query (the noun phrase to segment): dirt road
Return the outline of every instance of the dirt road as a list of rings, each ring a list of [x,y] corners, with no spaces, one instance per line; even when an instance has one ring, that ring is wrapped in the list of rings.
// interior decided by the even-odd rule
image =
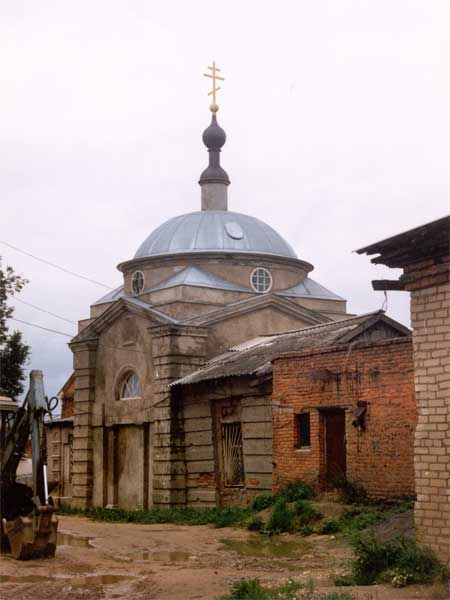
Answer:
[[[79,517],[60,517],[60,539],[55,559],[19,562],[4,554],[0,560],[0,599],[5,600],[48,599],[59,600],[81,598],[85,599],[212,600],[227,592],[231,583],[243,577],[257,577],[265,584],[280,583],[291,577],[302,582],[311,577],[320,591],[331,591],[330,578],[333,574],[344,572],[351,553],[345,543],[330,536],[311,536],[307,538],[285,535],[273,540],[239,529],[217,529],[201,526],[113,524],[95,522]],[[435,599],[448,597],[444,589],[416,586],[399,590],[381,586],[373,586],[369,588],[350,589],[361,598],[379,600]]]

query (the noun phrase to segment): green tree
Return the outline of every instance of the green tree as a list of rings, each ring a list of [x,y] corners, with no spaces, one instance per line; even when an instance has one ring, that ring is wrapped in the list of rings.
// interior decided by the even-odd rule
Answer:
[[[0,395],[4,395],[15,399],[23,392],[23,385],[25,376],[24,372],[24,368],[30,352],[29,346],[22,342],[22,332],[16,331],[10,332],[8,328],[8,320],[13,316],[14,308],[8,304],[9,299],[15,294],[21,291],[27,280],[15,273],[13,268],[9,266],[3,268],[0,259]]]

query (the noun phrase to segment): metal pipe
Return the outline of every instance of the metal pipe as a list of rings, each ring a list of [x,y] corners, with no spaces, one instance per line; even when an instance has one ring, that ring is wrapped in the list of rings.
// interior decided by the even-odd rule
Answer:
[[[44,493],[44,500],[46,507],[48,504],[48,489],[47,470],[47,466],[45,463],[43,466],[43,473]]]

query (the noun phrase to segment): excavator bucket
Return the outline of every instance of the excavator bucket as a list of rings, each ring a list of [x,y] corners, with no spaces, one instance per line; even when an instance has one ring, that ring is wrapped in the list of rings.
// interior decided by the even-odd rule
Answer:
[[[56,548],[58,520],[54,514],[55,510],[53,506],[48,505],[37,507],[35,515],[25,517],[19,516],[14,519],[9,521],[2,519],[4,531],[8,538],[12,554],[15,559],[24,560],[40,558],[54,557]]]

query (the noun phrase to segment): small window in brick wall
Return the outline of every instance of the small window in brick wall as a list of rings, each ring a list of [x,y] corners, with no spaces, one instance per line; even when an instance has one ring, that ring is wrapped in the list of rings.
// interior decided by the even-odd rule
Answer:
[[[310,413],[303,413],[295,415],[296,423],[296,448],[309,448],[311,445],[310,420]]]

